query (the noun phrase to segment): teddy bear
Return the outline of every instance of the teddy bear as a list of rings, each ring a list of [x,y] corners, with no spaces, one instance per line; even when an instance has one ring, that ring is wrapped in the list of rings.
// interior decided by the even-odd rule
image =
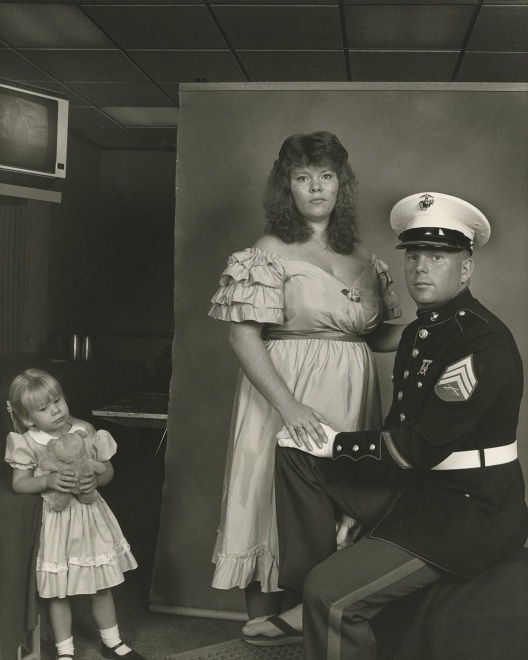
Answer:
[[[50,455],[49,458],[42,459],[39,463],[39,468],[45,472],[59,472],[65,470],[72,471],[78,480],[84,476],[87,471],[91,470],[99,476],[105,472],[105,466],[100,462],[87,458],[84,439],[89,434],[83,429],[77,429],[76,431],[64,434],[57,438],[52,438],[48,443],[46,448]],[[74,494],[81,503],[92,504],[99,496],[96,489],[89,493],[82,493],[78,485],[68,493],[50,489],[43,493],[43,498],[54,511],[63,511],[70,503]]]

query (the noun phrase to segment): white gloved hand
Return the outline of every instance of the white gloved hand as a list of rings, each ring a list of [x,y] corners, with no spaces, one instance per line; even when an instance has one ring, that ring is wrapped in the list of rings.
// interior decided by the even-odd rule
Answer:
[[[362,524],[345,514],[341,513],[336,521],[336,538],[337,550],[342,549],[355,542],[361,531]]]
[[[283,426],[276,436],[279,446],[283,447],[294,448],[311,454],[318,457],[327,458],[332,458],[332,453],[334,440],[337,433],[331,427],[321,423],[321,425],[327,436],[328,442],[326,443],[320,448],[314,445],[310,451],[303,445],[300,447],[294,442],[287,428]]]

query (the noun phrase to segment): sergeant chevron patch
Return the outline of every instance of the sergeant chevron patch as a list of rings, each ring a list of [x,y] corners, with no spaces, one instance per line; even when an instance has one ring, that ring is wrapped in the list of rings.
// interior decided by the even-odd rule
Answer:
[[[448,402],[457,401],[464,401],[470,398],[478,382],[473,367],[472,355],[447,367],[435,386],[435,392],[441,399]]]

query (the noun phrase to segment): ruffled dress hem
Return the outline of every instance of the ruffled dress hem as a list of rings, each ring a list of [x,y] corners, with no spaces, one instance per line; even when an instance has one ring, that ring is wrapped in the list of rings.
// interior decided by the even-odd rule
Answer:
[[[123,538],[115,544],[113,550],[103,555],[87,558],[70,557],[67,561],[61,562],[44,561],[38,556],[37,561],[37,583],[39,595],[44,598],[61,598],[72,595],[96,593],[98,591],[116,586],[124,581],[124,572],[137,568],[137,563],[130,550],[130,544]]]
[[[266,593],[271,592],[282,591],[278,586],[279,560],[279,553],[274,553],[262,545],[254,547],[248,553],[228,554],[216,551],[223,545],[219,534],[212,560],[216,567],[212,583],[214,588],[227,590],[236,587],[243,589],[253,582],[260,582],[262,592]]]

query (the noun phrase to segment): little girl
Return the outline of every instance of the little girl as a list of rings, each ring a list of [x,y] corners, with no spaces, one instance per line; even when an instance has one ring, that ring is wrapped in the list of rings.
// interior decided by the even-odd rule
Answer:
[[[49,599],[49,615],[57,650],[57,658],[74,658],[74,647],[71,627],[72,617],[69,596],[80,594],[90,594],[92,611],[102,639],[102,654],[105,658],[145,660],[120,639],[111,587],[124,581],[124,571],[136,568],[137,564],[116,519],[101,495],[91,504],[82,504],[75,495],[63,511],[54,511],[44,498],[42,523],[37,563],[37,584],[40,597]],[[118,447],[108,431],[96,431],[90,424],[71,417],[60,385],[49,373],[35,369],[28,369],[13,379],[10,387],[8,406],[17,433],[8,434],[5,460],[14,468],[12,487],[16,493],[44,493],[50,489],[66,494],[75,486],[76,480],[72,472],[43,472],[39,467],[39,462],[50,455],[45,447],[50,440],[66,433],[82,429],[88,434],[85,440],[88,457],[103,463],[107,471],[98,477],[90,469],[80,483],[82,493],[89,493],[110,482],[114,473],[110,460]]]

